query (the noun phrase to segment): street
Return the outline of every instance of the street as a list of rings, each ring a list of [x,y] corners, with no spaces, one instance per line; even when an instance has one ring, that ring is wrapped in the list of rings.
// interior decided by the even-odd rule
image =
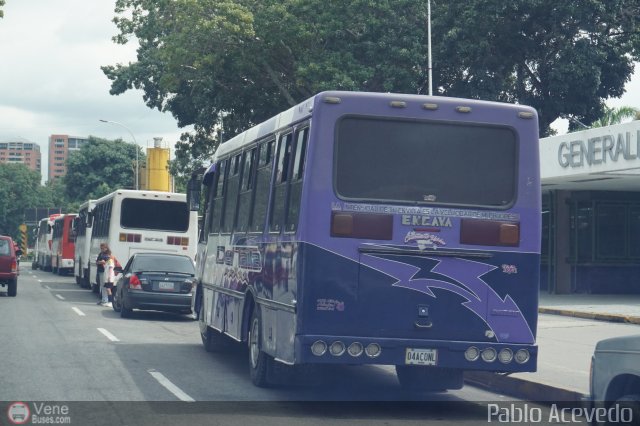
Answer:
[[[484,424],[487,420],[487,402],[512,402],[513,398],[466,386],[462,390],[436,394],[410,394],[400,389],[392,367],[358,366],[334,367],[323,372],[324,380],[320,386],[288,386],[266,389],[254,387],[249,380],[246,349],[239,345],[222,354],[209,354],[202,347],[197,324],[191,317],[155,312],[135,312],[132,319],[123,319],[111,309],[96,305],[97,297],[88,290],[77,287],[72,277],[62,277],[41,271],[32,271],[27,263],[22,264],[17,297],[11,298],[0,290],[0,361],[0,401],[51,401],[75,403],[81,401],[164,402],[160,404],[133,405],[128,412],[160,408],[167,410],[187,410],[191,424],[198,424],[198,419],[213,410],[217,415],[228,416],[222,423],[245,424],[254,420],[261,424],[300,424],[300,415],[310,422],[322,419],[333,424],[339,419],[351,424],[385,423],[385,419],[403,420],[403,424],[423,423],[427,418],[444,424]],[[96,410],[90,403],[82,405],[76,411]],[[185,404],[171,405],[171,401],[197,402],[187,408]],[[270,413],[266,421],[263,413]]]

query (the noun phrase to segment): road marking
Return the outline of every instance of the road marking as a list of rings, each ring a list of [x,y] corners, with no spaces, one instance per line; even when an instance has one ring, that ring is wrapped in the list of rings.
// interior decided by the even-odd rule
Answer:
[[[115,342],[120,341],[120,340],[104,328],[97,328],[97,330],[107,337],[110,340]]]
[[[59,294],[54,295],[61,300],[65,300],[65,298]]]
[[[81,310],[76,307],[72,307],[72,311],[73,310],[80,316],[86,316]]]
[[[179,388],[168,379],[161,373],[154,370],[148,370],[149,373],[163,386],[178,398],[182,401],[187,402],[194,402],[196,401]]]

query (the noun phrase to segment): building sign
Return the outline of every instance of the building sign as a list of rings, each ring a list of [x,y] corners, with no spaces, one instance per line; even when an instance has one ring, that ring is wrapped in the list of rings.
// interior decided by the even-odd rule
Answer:
[[[638,159],[640,152],[640,129],[636,133],[635,141],[632,142],[631,132],[619,133],[616,135],[609,135],[597,136],[586,139],[578,139],[560,143],[558,150],[558,161],[561,167],[565,168],[570,167],[575,168],[601,164],[609,162],[617,163],[620,159],[629,160],[634,160]]]

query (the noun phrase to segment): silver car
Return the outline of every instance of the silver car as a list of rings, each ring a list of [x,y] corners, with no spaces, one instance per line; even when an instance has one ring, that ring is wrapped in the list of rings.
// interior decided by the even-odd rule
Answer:
[[[640,424],[640,334],[602,340],[597,344],[592,358],[590,376],[590,389],[593,408],[597,409],[608,419],[603,423],[626,423],[627,417],[632,416],[631,424]]]

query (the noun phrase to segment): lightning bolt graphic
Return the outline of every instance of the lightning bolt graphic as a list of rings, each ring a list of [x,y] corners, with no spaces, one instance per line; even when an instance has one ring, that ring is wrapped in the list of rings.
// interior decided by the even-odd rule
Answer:
[[[395,260],[385,259],[370,255],[364,255],[362,259],[363,264],[379,271],[397,280],[393,285],[421,292],[435,298],[432,288],[437,288],[457,294],[466,299],[462,304],[487,324],[495,334],[498,342],[508,341],[514,343],[522,343],[533,344],[535,340],[532,332],[524,316],[517,305],[508,294],[503,300],[481,277],[498,267],[478,262],[457,258],[436,259],[428,258],[438,263],[430,270],[440,275],[447,277],[460,284],[460,286],[442,280],[423,278],[414,278],[421,268]]]

